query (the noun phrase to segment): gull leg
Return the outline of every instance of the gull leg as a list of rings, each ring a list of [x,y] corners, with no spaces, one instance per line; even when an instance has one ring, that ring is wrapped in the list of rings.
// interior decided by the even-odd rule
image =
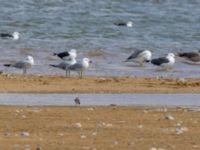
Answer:
[[[27,73],[26,69],[23,69],[23,74],[26,74]]]
[[[66,69],[66,78],[68,75],[68,71]]]
[[[78,73],[79,79],[81,75],[79,71]]]
[[[144,67],[144,63],[142,62],[140,62],[139,65],[140,67]]]
[[[81,70],[81,79],[82,77],[83,72]]]

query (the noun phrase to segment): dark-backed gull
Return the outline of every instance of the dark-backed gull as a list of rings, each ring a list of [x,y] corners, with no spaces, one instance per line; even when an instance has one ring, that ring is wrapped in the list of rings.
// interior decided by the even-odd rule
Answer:
[[[170,68],[174,65],[175,61],[175,57],[174,53],[168,53],[166,57],[162,57],[153,59],[152,58],[151,63],[155,65],[160,66],[164,69],[167,70],[172,69]]]
[[[12,38],[14,40],[18,40],[20,35],[20,33],[19,32],[15,32],[11,34],[7,33],[0,33],[0,37],[5,38]]]
[[[64,60],[69,60],[77,57],[77,53],[75,49],[71,49],[70,51],[67,51],[59,53],[55,53],[53,54]]]

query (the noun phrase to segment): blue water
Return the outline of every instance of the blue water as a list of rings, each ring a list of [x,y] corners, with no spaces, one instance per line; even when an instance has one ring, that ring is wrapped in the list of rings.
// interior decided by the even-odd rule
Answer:
[[[153,57],[162,56],[168,52],[187,51],[196,51],[200,49],[200,0],[123,0],[125,1],[115,0],[61,0],[0,0],[0,32],[10,32],[17,31],[22,34],[19,41],[6,40],[0,39],[0,47],[1,51],[0,60],[0,69],[5,70],[2,64],[6,63],[11,60],[18,60],[23,58],[27,55],[33,55],[37,65],[29,72],[33,74],[65,74],[61,71],[53,68],[49,68],[47,64],[60,62],[59,59],[52,58],[52,53],[67,50],[73,48],[78,49],[79,59],[86,56],[93,60],[93,64],[86,74],[91,75],[126,75],[147,76],[188,77],[200,77],[200,67],[183,64],[181,60],[177,59],[176,64],[172,72],[156,72],[156,67],[149,64],[144,68],[133,67],[129,64],[121,63],[136,49],[149,49],[153,51]],[[113,24],[121,21],[133,21],[133,27],[131,28],[117,26]],[[14,69],[6,69],[7,72],[19,73],[21,72]]]

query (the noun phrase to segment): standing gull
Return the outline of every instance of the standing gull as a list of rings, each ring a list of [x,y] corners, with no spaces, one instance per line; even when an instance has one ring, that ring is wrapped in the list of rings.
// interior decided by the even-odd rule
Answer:
[[[13,32],[12,34],[6,33],[0,33],[0,37],[5,38],[12,38],[14,40],[18,40],[20,35],[20,33],[18,32]]]
[[[17,63],[11,64],[4,64],[4,66],[8,67],[12,67],[16,68],[21,69],[23,70],[23,74],[26,74],[27,73],[27,69],[33,68],[32,67],[34,64],[34,60],[32,56],[27,56],[27,58],[25,60],[16,62]]]
[[[83,58],[82,62],[80,63],[76,63],[72,65],[71,65],[68,67],[66,68],[69,69],[70,71],[74,71],[78,72],[80,78],[82,78],[83,72],[85,70],[89,68],[90,63],[92,63],[92,61],[87,58]]]
[[[193,62],[200,62],[200,52],[182,52],[184,53],[179,52],[178,55],[180,57],[185,58],[185,59],[190,61]]]
[[[61,59],[65,60],[69,60],[74,58],[74,60],[77,56],[77,53],[75,49],[71,49],[70,51],[67,51],[59,53],[54,53],[54,55],[59,57]]]
[[[66,76],[68,76],[69,75],[70,77],[70,70],[67,68],[71,65],[73,65],[78,62],[76,60],[75,58],[70,59],[72,60],[62,62],[56,65],[54,64],[50,64],[50,66],[61,69],[66,71]]]
[[[144,66],[144,63],[152,61],[151,60],[152,55],[151,51],[147,50],[135,50],[137,51],[133,51],[135,52],[127,58],[125,62],[130,62],[131,61],[139,63],[140,66]]]
[[[155,65],[160,66],[165,70],[167,70],[172,69],[170,68],[174,65],[175,61],[175,57],[174,53],[168,53],[166,57],[162,57],[153,59],[152,58],[151,63]]]

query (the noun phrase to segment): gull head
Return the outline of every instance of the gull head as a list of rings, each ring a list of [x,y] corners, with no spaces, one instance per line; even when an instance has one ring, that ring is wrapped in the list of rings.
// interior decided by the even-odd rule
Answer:
[[[83,62],[86,62],[90,64],[93,62],[88,58],[83,58]]]
[[[82,63],[82,64],[85,69],[89,67],[89,65],[93,62],[91,60],[87,58],[83,58]]]
[[[28,62],[32,65],[34,65],[34,60],[32,56],[27,56],[26,61]]]
[[[13,38],[14,40],[18,40],[20,35],[20,33],[18,32],[14,32],[13,34]]]
[[[77,54],[76,49],[72,49],[68,52],[70,53],[70,57],[72,58],[76,58],[77,56]]]
[[[76,49],[72,49],[71,48],[70,53],[76,53]]]
[[[132,27],[133,26],[133,22],[132,21],[128,21],[127,23],[127,27]]]
[[[168,57],[172,57],[175,58],[175,54],[173,53],[168,53],[167,55]]]

